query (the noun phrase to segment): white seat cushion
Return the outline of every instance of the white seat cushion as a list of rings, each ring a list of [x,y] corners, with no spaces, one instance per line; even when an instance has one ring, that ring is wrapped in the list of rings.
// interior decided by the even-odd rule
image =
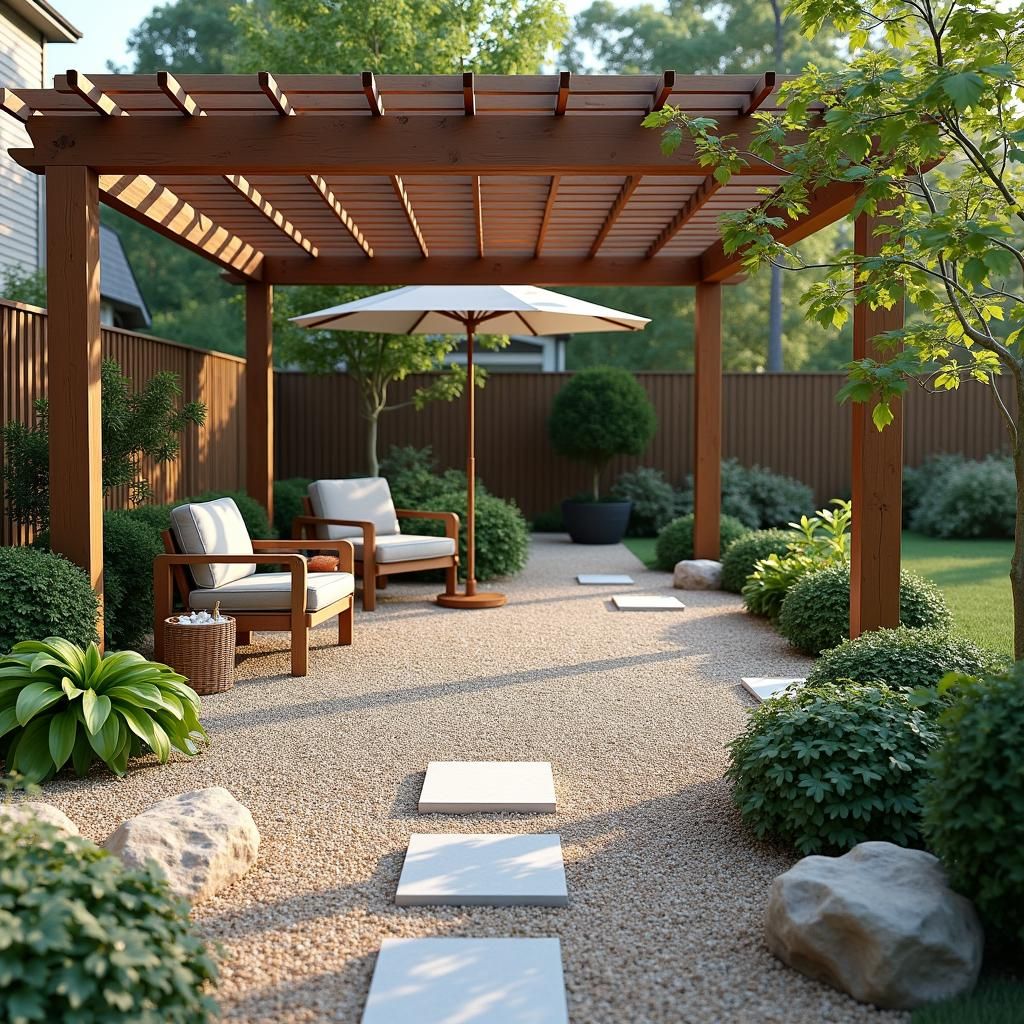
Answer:
[[[207,555],[222,554],[253,554],[253,549],[244,520],[232,498],[227,497],[207,502],[181,505],[171,510],[172,527],[178,546],[183,553]],[[225,564],[194,565],[188,567],[197,586],[201,588],[214,588],[255,575],[256,564]]]
[[[399,534],[376,538],[376,560],[378,564],[409,560],[433,558],[453,555],[455,551],[455,542],[452,538],[409,534]],[[362,560],[363,543],[360,539],[352,541],[355,549],[355,559]]]
[[[192,590],[189,598],[191,608],[199,610],[212,610],[218,600],[221,605],[221,611],[225,613],[248,611],[288,611],[291,603],[291,572],[271,572],[252,575],[217,588]],[[336,572],[307,574],[306,611],[318,611],[354,593],[354,578],[350,573]]]
[[[387,480],[380,478],[361,478],[355,479],[321,480],[311,483],[308,488],[313,514],[319,518],[368,521],[373,523],[378,537],[397,534],[401,531]],[[329,526],[318,528],[318,536],[331,539],[362,538],[361,527]]]

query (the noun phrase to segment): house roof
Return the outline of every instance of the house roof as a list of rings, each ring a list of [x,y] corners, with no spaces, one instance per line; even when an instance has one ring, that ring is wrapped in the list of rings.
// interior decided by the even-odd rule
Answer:
[[[57,10],[44,0],[2,0],[3,5],[7,6],[39,31],[47,42],[73,43],[82,38],[82,32],[78,29]]]
[[[126,325],[134,328],[147,327],[151,324],[151,316],[117,232],[105,225],[100,226],[100,287],[102,299],[109,302],[119,310]]]

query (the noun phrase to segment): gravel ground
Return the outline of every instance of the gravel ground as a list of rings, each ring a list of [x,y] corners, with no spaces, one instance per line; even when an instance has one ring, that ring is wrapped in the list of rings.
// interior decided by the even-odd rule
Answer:
[[[260,634],[240,662],[236,688],[204,700],[204,719],[213,740],[206,754],[162,767],[142,761],[123,781],[103,776],[51,784],[44,794],[97,840],[157,800],[190,789],[223,784],[250,808],[263,836],[259,862],[248,877],[195,910],[204,931],[226,951],[219,997],[228,1020],[255,1022],[359,1021],[378,944],[388,936],[560,936],[572,1024],[833,1024],[906,1021],[906,1015],[876,1011],[782,967],[763,947],[761,926],[768,884],[793,861],[788,852],[752,841],[741,826],[721,777],[727,760],[722,745],[741,729],[749,700],[737,685],[741,675],[795,675],[808,667],[768,627],[742,614],[739,598],[721,593],[687,593],[685,613],[610,611],[607,589],[576,585],[576,572],[630,572],[637,592],[672,593],[665,575],[645,570],[625,547],[576,547],[560,535],[537,535],[527,570],[504,585],[510,604],[500,611],[445,611],[427,602],[437,585],[391,583],[374,613],[357,615],[354,647],[332,648],[330,624],[316,633],[308,678],[289,678],[284,635]],[[558,831],[563,836],[570,908],[396,908],[392,901],[408,836],[413,831],[492,832]],[[556,815],[417,816],[415,806],[426,762],[446,759],[551,760],[560,807]]]

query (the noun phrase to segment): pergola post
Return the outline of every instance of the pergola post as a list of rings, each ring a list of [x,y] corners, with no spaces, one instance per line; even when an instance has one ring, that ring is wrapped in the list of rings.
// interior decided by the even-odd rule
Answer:
[[[721,460],[722,450],[722,354],[721,331],[721,284],[705,282],[697,285],[696,292],[694,345],[695,349],[694,512],[694,558],[718,560],[720,553]]]
[[[897,399],[891,403],[895,420],[882,431],[878,431],[871,420],[872,403],[852,403],[852,506],[850,636],[855,637],[868,630],[900,625],[899,585],[902,512],[903,417],[902,403]],[[866,304],[855,304],[853,318],[853,358],[887,358],[892,352],[879,353],[873,341],[880,334],[903,327],[904,309],[901,300],[891,309],[872,309]],[[881,221],[878,216],[862,214],[855,221],[855,253],[860,256],[878,255],[884,241],[873,234]]]
[[[101,358],[98,177],[91,169],[81,166],[48,167],[46,171],[47,339],[47,394],[49,406],[50,546],[85,570],[100,603],[99,636],[103,637],[103,499],[101,421]]]
[[[273,516],[274,450],[272,286],[261,282],[246,282],[246,359],[245,382],[246,414],[246,489],[248,494],[266,508],[272,522]]]

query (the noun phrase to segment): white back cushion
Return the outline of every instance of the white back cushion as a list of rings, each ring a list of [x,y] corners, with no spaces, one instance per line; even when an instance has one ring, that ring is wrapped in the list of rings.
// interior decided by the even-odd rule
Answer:
[[[361,478],[357,479],[322,480],[309,484],[309,495],[314,515],[321,518],[369,521],[373,523],[378,536],[388,536],[398,534],[400,530],[388,482],[382,478]],[[330,539],[339,539],[363,536],[360,527],[336,526],[318,529],[319,535]]]
[[[253,554],[253,548],[243,519],[233,499],[227,497],[207,502],[177,506],[171,512],[172,527],[180,550],[187,554]],[[225,564],[195,565],[189,567],[197,586],[206,589],[218,587],[247,577],[255,573],[255,564]]]

